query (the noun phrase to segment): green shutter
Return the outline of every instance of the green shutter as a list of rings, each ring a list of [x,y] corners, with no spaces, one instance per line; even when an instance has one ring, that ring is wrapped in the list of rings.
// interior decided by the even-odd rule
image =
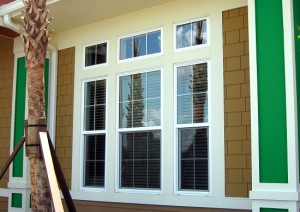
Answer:
[[[20,193],[12,193],[11,207],[16,208],[22,208],[22,194]]]

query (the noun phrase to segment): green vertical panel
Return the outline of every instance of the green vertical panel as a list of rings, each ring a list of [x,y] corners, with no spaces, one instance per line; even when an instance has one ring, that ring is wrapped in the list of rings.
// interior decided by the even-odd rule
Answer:
[[[281,0],[255,0],[257,53],[258,102],[259,128],[259,160],[260,182],[265,183],[288,183],[287,150],[287,137],[286,114],[285,76],[284,51],[283,17]]]
[[[14,147],[16,146],[24,134],[24,129],[25,109],[26,87],[26,64],[25,57],[21,57],[23,58],[18,58],[17,63],[17,69],[16,88],[15,111],[14,135]],[[14,160],[13,167],[13,177],[22,177],[23,175],[23,158],[24,152],[23,147],[22,147],[19,152],[16,156]],[[45,103],[46,115],[47,117],[48,103],[48,92],[49,70],[49,59],[46,59],[45,64],[44,72],[45,84]]]
[[[46,59],[45,62],[44,73],[45,89],[45,112],[47,114],[45,114],[47,118],[48,112],[48,88],[49,82],[48,84],[49,80],[49,59]]]
[[[12,196],[11,207],[18,208],[22,208],[22,194],[20,193],[12,193]]]
[[[294,23],[295,43],[295,51],[296,71],[297,91],[297,98],[298,104],[297,102],[298,120],[298,132],[300,132],[300,122],[299,124],[300,116],[300,0],[295,0],[293,1],[294,17]],[[298,134],[298,152],[300,153],[300,136]],[[300,154],[299,154],[298,153],[299,159],[299,166],[300,166]],[[299,167],[299,173],[300,172],[300,168],[300,167]],[[300,173],[299,174],[299,178],[300,177]]]
[[[288,212],[288,209],[281,209],[267,208],[260,208],[260,212]]]
[[[22,58],[18,58],[17,63],[17,68],[16,87],[15,108],[15,112],[14,133],[14,147],[16,146],[24,134],[24,125],[25,109],[26,87],[26,72],[25,59],[23,56]],[[12,173],[13,177],[22,177],[23,175],[23,157],[24,153],[23,148],[23,146],[15,157],[13,164],[13,171]]]

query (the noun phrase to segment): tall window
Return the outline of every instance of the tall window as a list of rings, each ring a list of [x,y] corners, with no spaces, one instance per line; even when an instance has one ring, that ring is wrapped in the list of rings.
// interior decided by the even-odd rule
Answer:
[[[103,43],[102,43],[95,45],[85,47],[85,67],[88,67],[96,65],[103,64],[107,63],[107,42]]]
[[[84,82],[84,96],[85,94],[84,103],[83,133],[84,143],[84,161],[83,186],[88,187],[104,187],[105,179],[105,157],[106,135],[106,128],[105,124],[106,116],[106,80],[95,80],[97,81]]]
[[[189,65],[176,67],[177,77],[177,122],[178,144],[178,189],[181,191],[208,191],[209,189],[208,177],[209,173],[208,161],[209,155],[209,134],[208,111],[208,84],[207,63],[198,63]]]
[[[150,72],[140,73],[131,75],[121,76],[119,83],[119,119],[120,145],[120,188],[139,189],[160,189],[160,178],[161,172],[160,168],[161,160],[161,71],[152,71]]]
[[[207,35],[207,20],[206,19],[193,22],[182,24],[176,26],[176,49],[177,49],[194,46],[205,44],[207,43],[208,36]]]
[[[120,39],[120,60],[121,60],[148,55],[159,53],[161,52],[161,31],[159,30],[155,31],[124,38]]]

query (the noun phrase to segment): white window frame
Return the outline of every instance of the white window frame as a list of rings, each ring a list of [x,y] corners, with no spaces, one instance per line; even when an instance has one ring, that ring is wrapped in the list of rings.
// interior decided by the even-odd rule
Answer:
[[[176,23],[173,24],[173,51],[175,52],[179,52],[191,50],[202,48],[210,46],[210,21],[209,17],[202,17],[200,18],[192,19],[187,21]],[[186,24],[190,24],[194,22],[201,21],[203,20],[206,20],[207,22],[207,43],[198,45],[192,45],[187,47],[177,48],[176,43],[177,45],[177,41],[176,30],[177,26]],[[191,35],[192,37],[192,34]]]
[[[121,63],[133,61],[149,58],[156,57],[162,55],[163,55],[163,27],[158,27],[160,28],[155,28],[148,30],[138,32],[118,37],[117,42],[117,63]],[[132,37],[144,34],[147,34],[156,31],[160,31],[161,33],[161,38],[160,42],[161,46],[161,51],[157,53],[150,54],[146,54],[142,56],[135,57],[124,59],[120,59],[121,53],[121,47],[120,43],[121,39],[129,38]],[[147,38],[146,40],[146,53],[147,51]]]
[[[163,68],[160,66],[157,67],[155,67],[138,70],[121,73],[120,72],[117,76],[116,105],[117,103],[116,112],[116,150],[117,148],[116,155],[116,163],[115,165],[116,169],[115,174],[116,172],[115,179],[115,193],[126,193],[149,194],[162,194],[163,190],[163,133],[163,101],[163,73]],[[121,176],[120,169],[121,165],[120,164],[120,134],[126,132],[138,132],[151,131],[154,130],[160,130],[161,135],[160,148],[160,189],[141,189],[121,188],[120,185]],[[154,71],[160,71],[161,77],[161,88],[160,92],[161,96],[161,125],[159,126],[146,127],[130,128],[119,128],[119,93],[120,77],[125,76],[150,72]]]
[[[108,77],[98,77],[96,78],[92,78],[83,80],[82,83],[82,93],[81,114],[81,129],[80,150],[80,178],[79,176],[80,184],[80,190],[85,191],[90,191],[95,192],[93,191],[102,192],[106,192],[107,184],[107,164],[108,166],[107,157],[107,127],[107,118],[108,110],[107,112],[108,104]],[[101,135],[105,134],[105,155],[104,182],[104,187],[88,187],[84,186],[85,171],[84,167],[85,159],[85,135]],[[106,95],[105,102],[106,100],[105,109],[105,130],[86,131],[84,130],[85,114],[84,106],[86,90],[85,89],[85,84],[89,82],[94,82],[100,80],[105,80],[106,82]]]
[[[212,141],[211,134],[211,112],[212,108],[211,101],[211,67],[210,60],[196,60],[192,61],[182,62],[174,64],[174,127],[174,138],[176,139],[176,143],[174,153],[174,162],[175,166],[174,171],[174,195],[185,195],[206,196],[212,196],[212,192],[211,188],[212,180],[211,172],[212,166],[212,151],[211,145]],[[204,127],[208,128],[208,132],[209,136],[208,141],[208,191],[190,191],[186,190],[186,191],[179,190],[180,173],[179,172],[179,143],[179,129],[187,129],[204,128]],[[207,90],[208,98],[208,122],[206,123],[177,124],[178,119],[177,110],[178,109],[177,104],[178,104],[177,97],[177,82],[178,78],[177,69],[179,67],[193,65],[198,64],[207,63],[207,80],[208,86]]]
[[[82,62],[83,60],[82,66],[83,70],[95,69],[98,68],[108,66],[109,56],[109,40],[103,40],[99,41],[87,44],[83,46],[83,55]],[[106,58],[106,62],[104,63],[98,64],[87,66],[85,66],[86,49],[88,47],[94,46],[97,45],[103,44],[106,43],[107,45]]]

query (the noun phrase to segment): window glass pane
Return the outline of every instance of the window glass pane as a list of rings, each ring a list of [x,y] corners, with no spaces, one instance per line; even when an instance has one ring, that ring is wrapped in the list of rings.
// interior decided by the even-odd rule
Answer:
[[[177,91],[178,95],[185,94],[190,94],[192,91],[192,84],[193,80],[192,67],[190,66],[185,66],[181,67],[178,67],[177,76]]]
[[[127,101],[132,101],[132,76],[130,75],[128,76],[124,76],[120,77],[120,102]]]
[[[151,32],[147,34],[147,54],[152,54],[161,52],[161,31],[154,31],[156,32]]]
[[[85,66],[89,66],[97,64],[96,63],[96,46],[88,46],[90,47],[86,47],[85,50]]]
[[[121,175],[120,184],[121,188],[131,188],[154,189],[160,189],[160,131],[142,131],[144,132],[128,133],[121,133],[121,155],[120,162],[121,166],[120,169]]]
[[[197,64],[193,66],[193,91],[194,93],[201,92],[207,92],[207,64],[205,63],[201,64]]]
[[[207,63],[199,64],[179,67],[177,69],[177,102],[178,124],[199,123],[208,122],[208,97],[207,93],[208,89],[207,72]]]
[[[134,50],[134,57],[136,57],[146,55],[146,34],[141,34],[143,35],[134,36],[134,47],[133,52]]]
[[[177,113],[178,119],[178,124],[184,124],[193,123],[193,100],[192,95],[184,95],[182,96],[178,96],[178,115]]]
[[[161,102],[160,98],[156,99],[151,99],[147,101],[147,126],[160,126],[161,124],[161,112],[160,108]]]
[[[151,72],[148,72],[147,75],[147,98],[157,98],[161,96],[161,80],[160,71],[155,71]]]
[[[85,135],[85,150],[84,181],[84,186],[97,187],[104,187],[105,159],[105,135]]]
[[[203,20],[195,22],[192,23],[193,45],[198,45],[207,43],[207,22],[206,20]]]
[[[191,46],[191,40],[192,32],[191,25],[189,22],[188,24],[178,25],[176,28],[176,47],[179,48],[187,47]]]
[[[125,38],[120,40],[120,57],[121,61],[123,59],[132,58],[133,56],[133,38],[131,37],[127,38]]]
[[[120,94],[119,117],[119,127],[122,128],[139,127],[156,126],[160,126],[161,105],[160,94],[161,92],[160,71],[149,72],[140,74],[136,74],[129,76],[124,76],[120,77]]]
[[[180,173],[180,177],[179,190],[201,190],[208,191],[208,128],[194,128],[192,129],[179,129],[179,157],[180,163],[179,161],[180,167],[179,166]]]
[[[133,100],[142,100],[146,98],[146,73],[142,73],[144,74],[137,74],[133,75]]]
[[[146,122],[145,111],[146,110],[145,105],[145,101],[141,101],[143,100],[139,101],[133,101],[133,104],[132,111],[128,112],[133,114],[133,127],[144,127],[146,126]]]
[[[97,45],[97,51],[96,64],[101,64],[106,63],[107,57],[107,43],[105,43]]]
[[[106,84],[105,80],[98,80],[100,81],[87,82],[85,86],[86,91],[85,92],[84,121],[84,130],[101,130],[105,129],[106,99]]]
[[[206,92],[201,94],[194,94],[193,97],[194,117],[193,123],[203,123],[208,121],[208,101]]]

